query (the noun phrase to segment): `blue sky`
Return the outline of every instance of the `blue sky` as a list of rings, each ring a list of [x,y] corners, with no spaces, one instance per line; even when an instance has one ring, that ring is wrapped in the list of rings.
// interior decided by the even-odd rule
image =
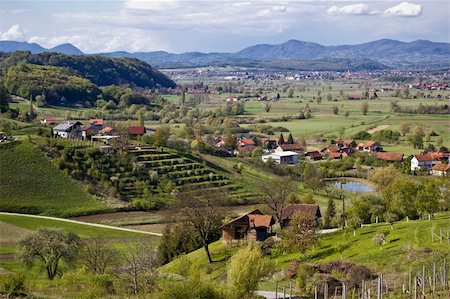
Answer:
[[[86,53],[105,52],[123,50],[132,52],[161,50],[179,53],[187,51],[218,52],[233,52],[257,43],[281,43],[291,39],[295,39],[320,43],[325,45],[354,44],[384,38],[388,38],[409,41],[420,39],[445,42],[450,42],[450,0],[398,1],[339,1],[306,0],[298,1],[198,1],[176,0],[146,1],[139,0],[109,1],[50,1],[8,1],[0,0],[0,40],[13,40],[35,42],[45,47],[52,47],[62,43],[70,42]]]

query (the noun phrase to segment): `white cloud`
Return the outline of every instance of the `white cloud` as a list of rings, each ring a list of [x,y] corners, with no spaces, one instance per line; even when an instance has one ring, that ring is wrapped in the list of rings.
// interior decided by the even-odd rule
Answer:
[[[422,15],[422,5],[418,4],[408,3],[410,2],[403,2],[400,4],[392,7],[385,10],[384,13],[385,15],[390,16],[411,17],[416,17]]]
[[[131,9],[137,9],[154,10],[161,11],[168,10],[179,7],[183,3],[180,3],[184,1],[176,0],[127,0],[123,3],[125,7]]]
[[[342,7],[334,6],[330,7],[327,11],[328,14],[332,14],[339,15],[337,14],[354,15],[364,15],[371,14],[371,13],[367,4],[359,3],[360,4],[355,4],[343,6]]]
[[[12,26],[5,32],[3,33],[0,32],[0,40],[5,40],[24,41],[26,38],[26,36],[21,26],[17,24],[16,24]]]

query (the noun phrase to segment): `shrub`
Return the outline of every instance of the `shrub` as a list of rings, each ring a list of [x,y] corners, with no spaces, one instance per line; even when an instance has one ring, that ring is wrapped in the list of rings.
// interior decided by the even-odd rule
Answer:
[[[6,295],[8,298],[11,297],[18,297],[27,296],[27,291],[25,286],[26,278],[25,274],[23,273],[13,273],[15,274],[11,274],[1,277],[0,278],[0,294]]]

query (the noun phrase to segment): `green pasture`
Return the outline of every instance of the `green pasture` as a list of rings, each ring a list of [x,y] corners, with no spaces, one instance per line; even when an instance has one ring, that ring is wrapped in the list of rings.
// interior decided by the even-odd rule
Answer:
[[[67,216],[93,213],[101,211],[108,210],[108,207],[95,199],[81,188],[80,184],[71,179],[69,176],[60,170],[42,153],[36,149],[27,141],[23,141],[10,144],[0,145],[0,211],[6,211],[61,216]]]

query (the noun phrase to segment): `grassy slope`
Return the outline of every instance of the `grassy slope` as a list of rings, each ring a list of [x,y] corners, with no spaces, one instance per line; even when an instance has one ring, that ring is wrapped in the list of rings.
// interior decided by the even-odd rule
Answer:
[[[0,268],[2,268],[13,271],[21,269],[20,263],[14,259],[2,259],[2,254],[16,254],[18,251],[17,242],[27,234],[44,227],[47,228],[61,229],[65,232],[72,232],[84,239],[95,238],[101,238],[106,240],[113,246],[119,249],[126,248],[131,242],[142,242],[156,244],[160,237],[144,235],[137,233],[94,227],[81,224],[71,223],[59,221],[11,215],[0,215]]]
[[[76,183],[51,163],[46,157],[27,142],[23,142],[7,145],[0,145],[0,191],[0,211],[26,212],[30,213],[63,216],[88,213],[107,209],[107,207],[82,190]]]
[[[374,271],[393,272],[405,272],[424,264],[429,265],[431,260],[436,259],[442,261],[442,256],[450,257],[450,243],[431,242],[431,229],[446,231],[450,231],[450,212],[437,215],[435,220],[429,221],[422,221],[418,220],[407,222],[403,221],[394,224],[394,228],[391,232],[389,225],[385,223],[375,224],[357,230],[357,234],[354,238],[351,228],[347,230],[349,236],[348,241],[348,247],[343,254],[343,259],[367,266]],[[210,245],[213,260],[219,261],[208,266],[204,250],[200,249],[189,254],[182,256],[161,268],[161,272],[169,272],[176,273],[188,263],[210,274],[212,278],[223,278],[225,274],[226,262],[231,255],[238,250],[239,245],[224,245],[221,240]],[[344,231],[340,231],[321,237],[320,247],[304,256],[299,253],[282,255],[277,258],[278,268],[286,268],[291,262],[307,257],[309,261],[322,262],[340,259],[340,254],[336,251],[335,246],[344,241]],[[382,231],[390,231],[386,243],[381,251],[379,246],[372,241],[372,236]],[[261,287],[270,289],[275,285],[269,280]],[[427,254],[419,249],[432,248],[432,253]]]

